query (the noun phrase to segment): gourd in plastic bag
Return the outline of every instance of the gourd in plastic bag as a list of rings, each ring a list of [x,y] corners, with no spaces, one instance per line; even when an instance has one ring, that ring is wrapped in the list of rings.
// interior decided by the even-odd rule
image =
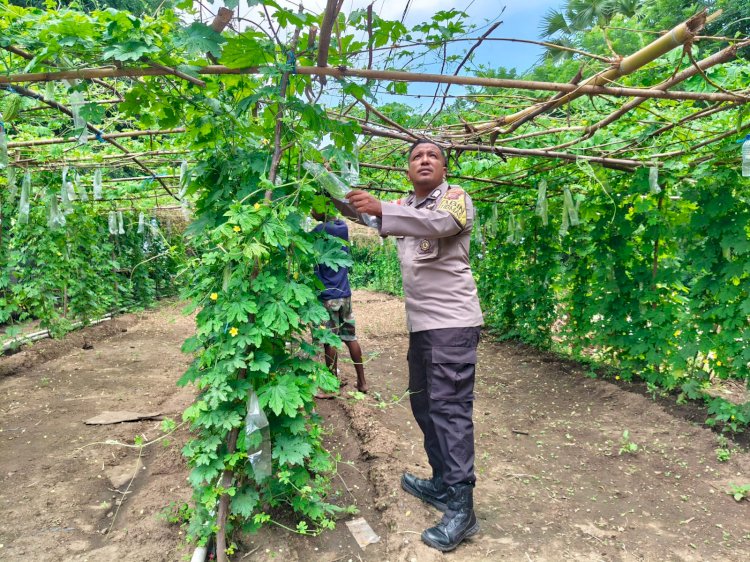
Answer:
[[[522,225],[520,221],[516,219],[513,213],[511,212],[508,219],[508,234],[506,238],[506,242],[514,244],[520,244],[522,241]]]
[[[332,173],[324,168],[323,166],[317,163],[308,161],[303,165],[308,172],[312,174],[315,181],[332,197],[342,202],[348,203],[345,197],[347,193],[352,190],[348,186]],[[378,228],[378,220],[374,217],[364,213],[359,215],[363,223],[367,226],[374,228]]]
[[[73,207],[70,198],[70,191],[68,188],[69,183],[64,181],[61,188],[61,205],[63,213],[68,214],[73,213]]]
[[[88,138],[86,122],[80,114],[80,109],[84,102],[84,97],[82,92],[73,92],[70,96],[70,108],[73,115],[73,125],[75,130],[82,130],[79,137],[79,144],[84,144],[88,142]]]
[[[66,219],[64,215],[60,210],[58,206],[57,197],[53,192],[49,197],[48,214],[48,219],[47,223],[49,228],[53,230],[66,225]]]
[[[649,182],[650,192],[653,194],[659,194],[662,190],[658,182],[658,166],[651,166],[649,169]]]
[[[118,234],[117,219],[117,213],[114,211],[110,211],[108,217],[108,222],[109,234],[115,236]]]
[[[143,212],[140,212],[139,215],[137,233],[140,234],[144,233],[145,229],[145,217]]]
[[[191,210],[189,206],[189,204],[187,200],[183,198],[182,200],[181,198],[180,206],[183,217],[186,221],[190,221],[191,219]]]
[[[102,168],[97,168],[94,173],[93,188],[93,194],[94,200],[102,200]]]
[[[567,236],[570,224],[568,210],[564,203],[562,211],[562,223],[559,232],[560,236],[562,237]]]
[[[498,212],[498,208],[496,203],[492,205],[490,217],[486,225],[486,231],[489,237],[493,237],[497,234]]]
[[[24,175],[22,182],[21,194],[19,208],[18,222],[21,224],[27,224],[29,219],[30,205],[31,179],[31,175],[29,170],[27,170]]]
[[[8,150],[7,137],[4,124],[3,119],[2,113],[0,113],[0,167],[4,167],[8,165]]]
[[[117,211],[117,216],[118,234],[120,235],[125,234],[124,226],[123,221],[123,215],[122,211]]]
[[[346,194],[351,190],[341,180],[318,163],[308,161],[304,163],[304,168],[313,175],[314,180],[332,197],[344,201]]]
[[[543,226],[548,226],[548,201],[546,193],[547,189],[547,184],[546,180],[542,180],[539,184],[535,212],[535,214],[541,217]]]
[[[185,196],[188,186],[190,177],[188,171],[188,165],[186,161],[182,161],[180,166],[179,183],[180,189],[178,193],[178,198],[181,199]]]
[[[77,188],[79,197],[82,202],[86,202],[89,200],[88,195],[86,191],[85,185],[80,179],[77,172],[74,177],[74,184]]]
[[[251,389],[248,396],[248,410],[245,422],[246,437],[248,460],[252,466],[256,482],[260,482],[271,475],[272,469],[272,455],[269,424],[266,416],[259,404],[258,398],[255,391]]]
[[[569,221],[570,226],[576,226],[580,224],[576,207],[573,201],[572,195],[570,189],[566,186],[564,189],[563,197],[564,211],[566,211],[568,215]]]
[[[44,99],[48,101],[55,101],[55,83],[51,81],[46,83],[45,90]]]

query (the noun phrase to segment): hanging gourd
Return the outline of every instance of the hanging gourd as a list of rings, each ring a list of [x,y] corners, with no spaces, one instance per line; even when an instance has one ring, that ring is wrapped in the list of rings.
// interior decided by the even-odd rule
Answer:
[[[26,170],[22,182],[21,195],[19,209],[18,222],[21,224],[27,224],[29,219],[31,187],[31,175],[29,170]]]
[[[542,180],[539,184],[538,189],[536,205],[535,210],[535,214],[541,217],[542,223],[544,226],[548,226],[548,209],[547,188],[547,184],[546,180]]]

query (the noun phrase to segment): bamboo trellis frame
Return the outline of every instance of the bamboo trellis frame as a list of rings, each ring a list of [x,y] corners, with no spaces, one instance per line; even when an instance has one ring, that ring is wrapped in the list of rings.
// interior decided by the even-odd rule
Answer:
[[[570,162],[582,160],[619,170],[630,170],[649,164],[654,157],[667,157],[685,152],[672,151],[650,156],[645,159],[616,157],[626,152],[638,152],[638,141],[604,151],[608,144],[589,145],[582,151],[565,152],[561,149],[574,146],[650,99],[709,102],[715,104],[711,110],[702,110],[675,123],[666,123],[648,136],[653,137],[700,118],[733,108],[750,101],[746,91],[729,92],[710,82],[720,90],[716,92],[676,91],[668,89],[693,76],[701,75],[707,80],[705,69],[731,60],[739,49],[750,46],[750,40],[740,40],[686,69],[661,84],[644,88],[623,87],[614,83],[615,79],[633,72],[672,49],[692,42],[712,16],[699,13],[630,56],[604,59],[610,67],[579,83],[558,83],[384,70],[337,68],[326,67],[327,57],[321,49],[316,67],[296,67],[295,74],[319,78],[363,78],[369,81],[400,81],[414,83],[452,84],[543,92],[557,92],[550,100],[533,102],[528,107],[490,121],[464,122],[462,132],[454,125],[430,130],[407,128],[394,121],[372,104],[362,99],[357,100],[365,109],[365,120],[344,113],[338,119],[359,121],[362,134],[375,138],[386,138],[410,143],[419,138],[429,138],[449,150],[509,156],[555,159]],[[588,126],[576,125],[560,126],[504,137],[497,143],[499,134],[506,135],[525,123],[583,96],[626,97],[634,98],[598,122]],[[108,87],[105,78],[179,75],[174,69],[147,60],[148,67],[115,68],[109,67],[51,71],[0,76],[0,89],[13,90],[12,84],[68,79],[90,79]],[[540,149],[517,147],[511,144],[527,139],[580,131],[580,137]],[[185,132],[184,127],[104,134],[99,130],[97,139],[109,142],[115,139],[178,134]],[[66,143],[76,143],[78,138],[56,138],[9,142],[8,149],[33,148]],[[257,67],[234,69],[214,64],[198,69],[199,75],[254,74],[263,69]],[[123,165],[130,159],[137,165],[142,164],[134,154],[117,143],[111,143],[124,152],[120,161]],[[33,166],[34,157],[28,156],[10,163],[20,167]],[[330,15],[342,9],[340,0],[330,0],[326,13]],[[5,49],[27,60],[34,55],[12,46]],[[76,159],[60,158],[58,165],[71,165]],[[145,167],[150,179],[158,179],[162,176]],[[376,127],[368,121],[372,114],[382,123]],[[460,179],[485,183],[484,178],[465,177]],[[485,180],[496,185],[505,185],[501,180]],[[730,135],[714,135],[714,142]],[[86,167],[85,159],[78,159],[79,166]],[[525,186],[516,182],[505,182],[520,188]],[[331,35],[324,25],[321,35]],[[153,160],[156,165],[168,164],[162,160]],[[480,40],[494,40],[485,33]],[[487,143],[481,137],[488,132],[490,136]],[[108,160],[115,156],[105,155],[98,158]],[[710,139],[697,146],[711,144]],[[230,20],[224,17],[222,27]],[[599,150],[599,154],[591,154],[592,150]],[[368,166],[376,170],[378,164]],[[545,119],[554,121],[554,115]],[[505,131],[499,127],[509,125]],[[47,102],[37,94],[36,98]]]

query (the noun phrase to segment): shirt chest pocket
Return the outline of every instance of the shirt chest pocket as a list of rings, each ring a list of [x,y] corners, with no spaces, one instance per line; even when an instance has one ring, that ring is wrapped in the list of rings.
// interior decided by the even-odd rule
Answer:
[[[440,239],[420,239],[418,238],[414,240],[413,256],[413,260],[417,262],[434,259],[439,257],[440,249]]]

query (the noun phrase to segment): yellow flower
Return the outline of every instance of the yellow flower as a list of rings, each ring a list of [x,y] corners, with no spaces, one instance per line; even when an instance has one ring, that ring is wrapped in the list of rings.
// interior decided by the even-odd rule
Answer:
[[[232,337],[234,337],[238,335],[239,331],[236,327],[231,327],[233,328],[230,328],[229,332]]]
[[[716,364],[718,366],[722,366],[722,362],[721,361],[717,361]]]
[[[615,378],[616,380],[620,380],[620,376],[618,374]]]
[[[255,203],[254,205],[254,209],[257,211],[261,208],[261,204],[259,203]]]
[[[233,231],[236,232],[240,232],[241,230],[241,228],[237,225],[236,224],[233,228]]]
[[[680,331],[679,329],[675,331],[673,335],[675,336],[673,337],[678,337],[681,333],[681,329]]]
[[[214,293],[211,293],[210,298],[212,301],[216,301],[218,298],[218,294],[216,292],[212,292]]]

